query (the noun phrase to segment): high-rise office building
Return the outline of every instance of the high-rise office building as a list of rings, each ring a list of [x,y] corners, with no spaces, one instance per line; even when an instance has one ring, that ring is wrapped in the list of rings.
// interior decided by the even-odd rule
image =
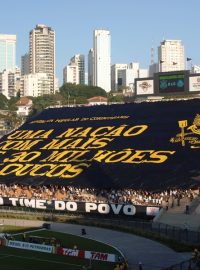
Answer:
[[[21,57],[21,74],[22,76],[30,73],[29,66],[30,66],[29,61],[29,54],[27,53]]]
[[[93,72],[94,76],[94,85],[103,88],[108,93],[111,89],[111,43],[110,32],[107,30],[94,30],[93,39],[94,60],[94,68]]]
[[[0,72],[2,72],[5,70],[13,72],[15,72],[16,60],[16,35],[14,35],[0,34]]]
[[[94,51],[92,47],[89,51],[88,56],[88,84],[89,86],[93,86],[94,84]]]
[[[77,54],[71,58],[70,63],[71,64],[76,64],[78,65],[79,77],[79,82],[77,83],[81,84],[85,84],[85,59],[84,55],[80,54]]]
[[[181,40],[164,40],[158,48],[158,55],[159,71],[162,72],[173,71],[180,70],[184,70],[185,68],[185,56],[184,47],[181,42]]]
[[[30,73],[46,73],[49,79],[50,83],[50,85],[49,94],[54,93],[55,85],[55,31],[51,29],[51,28],[47,26],[42,24],[38,24],[30,33],[29,38],[29,49],[30,69]]]

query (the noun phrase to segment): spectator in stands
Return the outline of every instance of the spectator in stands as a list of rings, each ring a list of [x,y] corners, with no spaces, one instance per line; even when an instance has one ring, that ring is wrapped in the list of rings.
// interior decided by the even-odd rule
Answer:
[[[118,264],[116,264],[114,268],[114,270],[120,270],[120,265]]]
[[[175,189],[167,190],[159,192],[152,192],[143,190],[125,189],[108,189],[80,188],[69,186],[52,186],[54,185],[46,186],[38,186],[22,185],[16,184],[10,185],[0,184],[0,196],[5,197],[11,197],[24,198],[33,199],[31,198],[40,199],[53,200],[76,201],[90,202],[103,203],[132,203],[136,205],[153,205],[164,206],[168,209],[169,205],[174,206],[175,199],[177,199],[177,205],[180,205],[180,200],[183,198],[187,198],[190,200],[199,194],[199,190],[190,190],[192,189],[185,190]]]

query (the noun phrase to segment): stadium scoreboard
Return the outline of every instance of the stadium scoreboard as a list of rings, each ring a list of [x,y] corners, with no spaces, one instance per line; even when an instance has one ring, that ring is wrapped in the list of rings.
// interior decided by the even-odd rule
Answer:
[[[185,81],[185,75],[183,74],[175,74],[173,75],[160,75],[159,78],[159,92],[162,93],[167,93],[182,92],[184,91]]]

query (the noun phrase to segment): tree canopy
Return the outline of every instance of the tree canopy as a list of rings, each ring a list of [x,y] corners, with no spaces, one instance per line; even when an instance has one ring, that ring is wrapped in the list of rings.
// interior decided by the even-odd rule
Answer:
[[[106,91],[103,89],[99,87],[95,86],[81,85],[77,85],[70,83],[65,83],[60,89],[60,91],[61,95],[67,98],[69,97],[74,98],[82,98],[86,100],[87,99],[96,96],[102,96],[106,97],[107,95]]]

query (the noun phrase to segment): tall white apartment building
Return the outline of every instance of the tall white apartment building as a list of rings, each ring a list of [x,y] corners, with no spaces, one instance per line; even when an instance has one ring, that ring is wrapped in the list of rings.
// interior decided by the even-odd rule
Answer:
[[[55,31],[51,28],[47,26],[42,24],[38,24],[31,32],[30,30],[29,39],[29,49],[30,69],[30,73],[46,73],[49,79],[50,84],[49,93],[50,94],[54,93],[55,83]]]
[[[33,97],[42,96],[46,94],[49,94],[50,85],[50,81],[48,77],[47,73],[36,73],[34,74],[28,74],[21,76],[21,82],[20,95],[23,96],[31,96]]]
[[[70,63],[73,64],[73,63],[78,65],[79,79],[78,85],[79,84],[85,84],[85,59],[84,55],[80,54],[77,54],[75,55],[71,58]]]
[[[63,83],[68,83],[79,84],[80,82],[79,73],[80,75],[79,70],[79,68],[78,63],[70,63],[70,64],[65,67],[64,66],[63,73]]]
[[[0,34],[0,72],[3,72],[4,70],[8,70],[12,72],[15,72],[16,60],[16,35],[14,35]]]
[[[161,72],[174,71],[181,70],[185,70],[185,52],[184,47],[181,42],[181,40],[163,40],[158,48],[158,55],[159,71]]]
[[[108,93],[111,89],[111,43],[110,32],[107,30],[94,30],[93,36],[93,40],[94,60],[94,85],[103,88]]]

